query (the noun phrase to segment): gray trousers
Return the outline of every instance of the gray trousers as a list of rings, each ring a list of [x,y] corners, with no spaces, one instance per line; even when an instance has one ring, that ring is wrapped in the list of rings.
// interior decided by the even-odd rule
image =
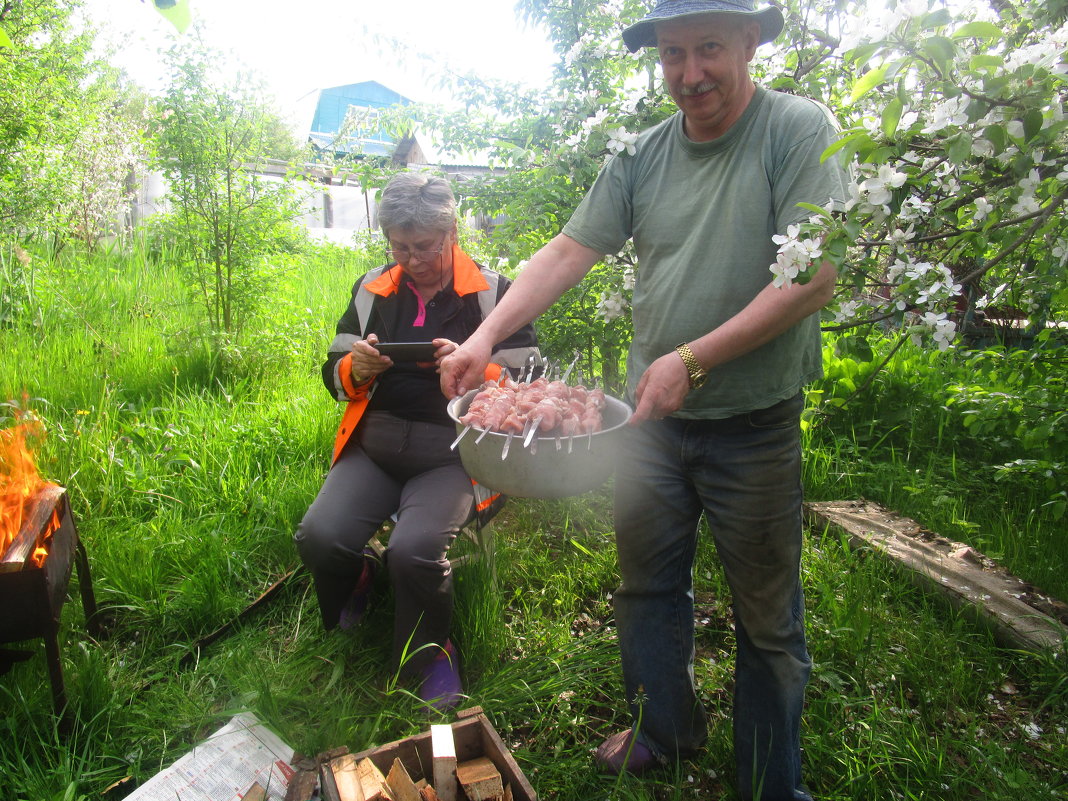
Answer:
[[[421,646],[432,643],[444,645],[449,636],[453,607],[452,572],[447,553],[459,530],[472,515],[473,487],[457,456],[449,447],[456,435],[452,427],[405,420],[384,412],[368,412],[328,475],[293,536],[300,556],[312,575],[325,629],[333,629],[363,569],[364,548],[383,523],[396,513],[397,520],[388,542],[387,563],[395,600],[393,651],[394,666],[407,675],[418,671],[439,649],[426,648],[411,656]]]

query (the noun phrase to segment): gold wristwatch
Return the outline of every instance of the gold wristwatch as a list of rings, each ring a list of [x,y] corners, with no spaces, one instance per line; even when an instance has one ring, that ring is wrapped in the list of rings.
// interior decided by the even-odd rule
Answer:
[[[680,343],[675,348],[676,352],[680,355],[687,369],[690,389],[695,389],[701,387],[707,380],[707,371],[699,363],[687,343]]]

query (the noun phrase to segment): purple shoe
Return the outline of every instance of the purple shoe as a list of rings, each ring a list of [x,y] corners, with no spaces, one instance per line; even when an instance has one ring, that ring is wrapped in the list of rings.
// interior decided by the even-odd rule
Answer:
[[[450,639],[445,645],[422,670],[423,679],[419,692],[420,699],[438,712],[446,712],[457,706],[461,700],[463,691],[459,670],[459,661]]]
[[[375,559],[365,552],[361,575],[348,600],[339,615],[338,626],[341,630],[347,631],[356,627],[362,620],[366,612],[372,590],[376,566]]]
[[[625,772],[636,775],[640,775],[659,765],[657,758],[647,746],[633,738],[633,729],[627,729],[609,737],[595,750],[595,762],[599,769],[614,776]]]

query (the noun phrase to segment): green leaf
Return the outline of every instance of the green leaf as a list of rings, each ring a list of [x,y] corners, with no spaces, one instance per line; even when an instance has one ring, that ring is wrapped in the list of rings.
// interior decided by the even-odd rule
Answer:
[[[945,8],[940,8],[926,15],[920,20],[920,26],[921,30],[930,30],[948,25],[953,20],[949,9]]]
[[[853,335],[840,338],[836,343],[835,350],[838,355],[843,357],[847,356],[861,363],[869,363],[873,361],[875,357],[872,349],[869,343],[865,337]]]
[[[973,21],[962,26],[955,31],[952,35],[953,39],[969,38],[996,39],[1002,37],[1002,30],[997,26],[990,22],[980,21]]]
[[[895,134],[902,115],[904,106],[901,100],[896,96],[887,105],[882,114],[881,124],[883,133],[888,139],[892,139]]]
[[[188,0],[176,0],[176,2],[167,4],[158,0],[154,0],[154,6],[159,13],[173,25],[180,34],[184,34],[192,22],[192,14]]]
[[[833,219],[832,215],[827,210],[820,206],[805,202],[800,202],[796,204],[799,207],[812,212],[827,219]]]
[[[864,66],[873,55],[881,49],[882,45],[879,43],[869,43],[860,45],[847,53],[846,58],[850,60],[858,67]]]
[[[957,53],[956,47],[950,39],[940,36],[931,36],[922,41],[919,49],[935,62],[943,73],[947,72]]]
[[[14,46],[11,40],[2,27],[0,27],[0,47],[14,48]]]
[[[948,139],[947,152],[951,162],[957,165],[963,164],[971,155],[972,138],[967,132],[962,132]]]
[[[978,54],[971,57],[969,64],[970,69],[977,71],[998,68],[1004,64],[1004,59],[1000,56],[989,54]]]
[[[848,106],[854,103],[884,81],[889,65],[890,64],[884,64],[879,67],[872,69],[858,79],[845,103]]]
[[[986,126],[983,133],[983,137],[992,143],[996,154],[1003,152],[1005,148],[1007,139],[1007,132],[1004,126],[998,125]]]
[[[1042,113],[1036,109],[1032,109],[1025,113],[1023,121],[1024,127],[1024,141],[1029,141],[1035,137],[1042,129],[1043,117]]]
[[[821,155],[820,162],[824,162],[836,153],[859,138],[865,137],[867,135],[862,131],[850,133],[844,135],[825,149]]]

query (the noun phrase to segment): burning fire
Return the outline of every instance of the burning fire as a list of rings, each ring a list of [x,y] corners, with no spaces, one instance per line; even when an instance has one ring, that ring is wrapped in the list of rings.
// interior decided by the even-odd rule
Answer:
[[[35,421],[18,423],[10,429],[0,430],[0,558],[6,552],[21,531],[29,504],[40,491],[55,485],[42,479],[38,473],[32,451],[27,442],[31,436],[39,436],[42,432],[40,424]],[[38,541],[32,554],[26,561],[27,565],[41,566],[47,556],[46,541],[60,523],[58,515],[54,510],[49,523]]]

